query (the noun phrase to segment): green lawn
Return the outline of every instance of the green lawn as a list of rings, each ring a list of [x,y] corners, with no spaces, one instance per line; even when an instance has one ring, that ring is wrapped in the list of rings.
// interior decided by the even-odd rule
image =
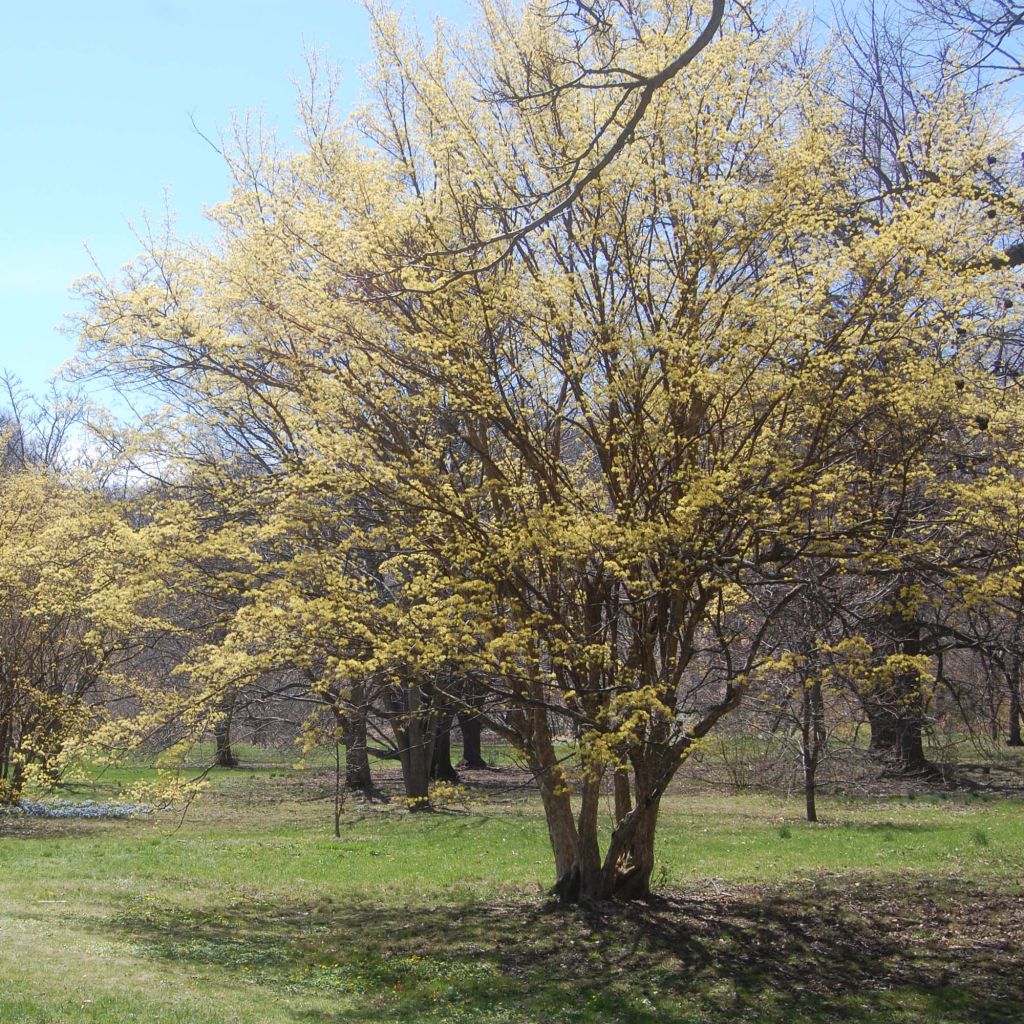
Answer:
[[[332,838],[328,777],[322,773],[267,767],[214,774],[214,789],[186,814],[108,822],[0,819],[0,1022],[211,1023],[455,1022],[703,1022],[1019,1022],[1024,1012],[1024,803],[979,797],[822,801],[823,825],[803,823],[800,803],[766,795],[734,796],[678,788],[668,801],[661,827],[659,898],[646,906],[590,912],[552,909],[543,895],[553,868],[536,797],[518,789],[435,815],[407,815],[392,807],[347,805],[340,841]],[[107,772],[97,784],[63,792],[65,797],[105,798],[146,773],[138,768]]]

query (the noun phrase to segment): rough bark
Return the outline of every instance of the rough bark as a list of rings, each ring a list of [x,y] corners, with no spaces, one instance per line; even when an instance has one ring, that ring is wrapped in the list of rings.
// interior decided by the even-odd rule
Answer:
[[[232,749],[231,732],[231,716],[229,712],[215,724],[214,729],[215,742],[216,746],[215,762],[218,767],[227,768],[234,768],[238,766],[239,762]]]
[[[661,797],[668,782],[678,769],[679,755],[664,743],[665,736],[654,735],[652,749],[635,751],[631,758],[636,799],[635,804],[616,824],[603,861],[598,896],[603,899],[633,900],[644,899],[650,895],[650,881],[654,866],[654,844]]]
[[[482,719],[475,713],[459,713],[458,721],[462,737],[463,756],[460,762],[460,766],[470,769],[480,770],[488,767],[482,756]]]
[[[660,797],[656,797],[641,811],[637,825],[629,844],[626,857],[621,860],[613,876],[606,880],[608,895],[621,900],[634,900],[647,898],[650,894],[650,882],[654,867],[654,846],[657,821],[660,808]]]
[[[613,779],[616,823],[622,821],[632,809],[632,803],[629,773],[626,768],[617,768],[614,773]]]
[[[887,770],[896,774],[909,776],[931,774],[936,770],[925,756],[923,749],[923,725],[921,715],[912,708],[902,709],[896,706],[876,705],[868,707],[867,712],[871,733],[869,751],[886,764]]]
[[[884,764],[887,772],[901,776],[936,775],[937,769],[926,757],[923,750],[924,698],[921,691],[922,682],[916,671],[896,672],[888,684],[862,696],[862,700],[870,727],[869,751]],[[895,612],[889,619],[893,648],[898,653],[913,657],[922,654],[920,626]]]
[[[431,774],[432,778],[439,781],[458,782],[460,777],[452,763],[451,756],[451,729],[454,716],[452,712],[444,712],[437,715]]]
[[[362,686],[357,683],[352,686],[350,703],[343,713],[342,740],[346,750],[345,785],[348,790],[367,792],[373,789],[373,783],[369,759],[365,700]]]
[[[524,728],[529,734],[528,748],[531,768],[537,780],[555,861],[555,884],[552,891],[564,903],[579,902],[581,891],[578,836],[570,799],[570,787],[557,758],[545,710],[537,707],[525,716]]]
[[[432,810],[429,800],[429,786],[435,738],[434,714],[419,685],[412,684],[393,688],[391,693],[392,725],[401,764],[405,793],[410,810],[416,812]]]

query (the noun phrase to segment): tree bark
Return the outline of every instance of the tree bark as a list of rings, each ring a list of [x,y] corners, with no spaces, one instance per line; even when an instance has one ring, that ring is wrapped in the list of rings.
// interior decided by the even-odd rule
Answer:
[[[1021,703],[1021,670],[1022,666],[1020,657],[1013,658],[1011,670],[1007,677],[1009,693],[1008,736],[1007,745],[1011,747],[1020,747],[1024,746],[1021,727],[1023,714]]]
[[[231,714],[229,712],[215,724],[214,731],[216,747],[215,762],[218,767],[227,768],[234,768],[238,766],[239,762],[232,749],[231,736]]]
[[[609,895],[619,900],[633,900],[644,899],[650,896],[650,881],[654,866],[654,849],[656,828],[660,805],[660,797],[656,797],[640,814],[639,822],[629,845],[627,857],[619,864],[611,883]]]
[[[437,715],[431,775],[434,780],[450,782],[458,782],[460,778],[451,760],[451,729],[454,716],[452,712],[444,712]]]
[[[429,799],[429,786],[435,738],[434,716],[420,686],[414,683],[409,685],[391,688],[392,726],[398,748],[406,797],[410,811],[419,812],[432,810]]]
[[[885,764],[891,774],[910,777],[936,774],[936,768],[925,756],[923,748],[924,698],[921,692],[922,681],[916,671],[896,672],[888,685],[863,696],[862,700],[871,731],[869,751]],[[894,651],[914,658],[922,653],[919,625],[896,612],[889,619]]]
[[[558,761],[550,731],[546,710],[542,706],[523,713],[520,729],[523,735],[531,769],[538,784],[555,861],[555,882],[552,891],[562,903],[576,903],[580,900],[581,886],[579,859],[579,841],[571,803],[570,786]]]
[[[904,710],[891,706],[869,707],[867,711],[871,733],[869,751],[881,760],[885,761],[889,769],[897,774],[910,776],[932,774],[936,769],[925,756],[923,749],[923,727],[921,717],[912,710]]]
[[[820,680],[816,680],[809,685],[804,684],[801,721],[801,739],[806,815],[808,822],[817,822],[816,799],[816,776],[825,739],[823,699]]]
[[[9,798],[8,802],[12,804],[16,803],[20,800],[25,784],[25,761],[20,757],[15,759],[12,770],[10,774],[9,789]]]
[[[341,712],[343,716],[342,739],[346,750],[345,785],[348,790],[367,792],[374,789],[369,760],[365,698],[362,684],[354,683],[351,690],[351,696],[348,706]]]
[[[615,768],[613,779],[616,824],[624,819],[632,809],[631,789],[628,768]]]
[[[458,713],[458,721],[462,737],[463,755],[459,765],[468,769],[480,770],[488,767],[482,756],[482,719],[475,713]]]

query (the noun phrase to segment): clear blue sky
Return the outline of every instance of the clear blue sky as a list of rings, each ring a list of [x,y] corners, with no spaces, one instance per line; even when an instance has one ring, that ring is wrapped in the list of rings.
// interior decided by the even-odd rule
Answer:
[[[204,0],[5,0],[0,47],[0,369],[14,370],[32,390],[42,391],[60,364],[74,353],[74,341],[55,330],[72,305],[68,286],[91,269],[85,241],[106,273],[133,259],[138,247],[127,223],[149,210],[159,222],[167,190],[181,233],[203,232],[202,208],[224,199],[229,185],[218,155],[192,129],[190,113],[204,133],[215,139],[234,114],[259,109],[285,142],[294,138],[295,80],[302,80],[305,51],[314,47],[342,69],[347,101],[358,94],[358,69],[369,57],[367,18],[355,0]],[[466,19],[464,0],[427,0],[403,5],[425,31],[436,14],[454,20]]]

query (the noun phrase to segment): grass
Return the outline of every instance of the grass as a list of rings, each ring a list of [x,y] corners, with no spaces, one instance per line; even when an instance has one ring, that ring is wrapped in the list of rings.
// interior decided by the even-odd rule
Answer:
[[[449,812],[417,816],[349,801],[340,841],[331,838],[327,775],[275,767],[213,773],[214,789],[182,819],[169,814],[126,821],[6,820],[0,821],[0,1016],[4,1024],[122,1023],[216,1024],[390,1024],[394,1022],[723,1024],[727,1021],[988,1024],[1019,1021],[1024,998],[1024,805],[1013,800],[968,796],[821,801],[822,825],[803,823],[798,802],[758,794],[739,796],[679,788],[666,802],[659,853],[658,899],[643,906],[592,911],[551,909],[543,893],[552,871],[544,823],[533,793],[501,790]],[[70,797],[106,798],[147,771],[138,765],[62,793]]]

